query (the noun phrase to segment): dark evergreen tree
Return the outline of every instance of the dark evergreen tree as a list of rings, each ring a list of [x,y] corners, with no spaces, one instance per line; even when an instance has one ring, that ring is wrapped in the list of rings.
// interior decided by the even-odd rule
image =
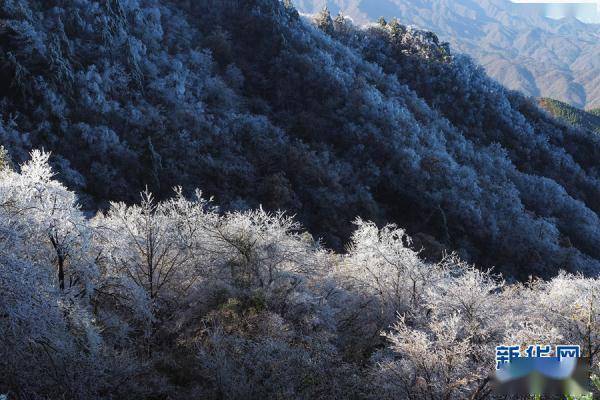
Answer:
[[[317,25],[321,30],[330,35],[334,33],[334,24],[332,19],[331,14],[327,6],[325,6],[315,19]]]

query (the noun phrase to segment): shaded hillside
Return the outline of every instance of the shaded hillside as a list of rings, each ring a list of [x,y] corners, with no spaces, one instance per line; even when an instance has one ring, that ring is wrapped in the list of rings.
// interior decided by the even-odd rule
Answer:
[[[263,206],[266,210],[282,209],[296,216],[314,236],[323,237],[325,245],[340,249],[349,240],[355,216],[383,223],[392,221],[406,228],[427,256],[438,257],[444,249],[458,251],[465,259],[518,276],[555,274],[559,268],[594,273],[600,266],[600,183],[599,179],[600,139],[557,123],[522,94],[506,91],[465,56],[455,56],[435,35],[393,24],[361,30],[342,19],[321,16],[316,26],[300,17],[292,6],[273,0],[189,1],[145,0],[134,2],[118,0],[65,2],[16,0],[0,3],[0,73],[11,78],[0,82],[0,140],[17,163],[24,160],[30,147],[50,149],[61,180],[81,194],[86,207],[104,207],[109,200],[134,201],[145,186],[162,198],[171,193],[172,186],[181,185],[188,196],[198,186],[227,210]]]
[[[586,111],[578,109],[567,104],[553,99],[544,98],[539,100],[540,106],[548,111],[556,117],[576,126],[598,133],[600,133],[600,110],[594,110]]]
[[[470,55],[486,68],[488,74],[510,89],[518,90],[530,96],[555,98],[580,108],[600,107],[600,24],[585,24],[571,16],[558,20],[547,18],[531,7],[543,8],[542,4],[533,5],[515,4],[509,0],[366,0],[296,0],[295,2],[303,12],[318,13],[326,3],[334,13],[342,12],[362,24],[376,21],[381,15],[388,19],[397,18],[403,23],[433,31],[459,51]],[[596,5],[588,4],[591,9]]]

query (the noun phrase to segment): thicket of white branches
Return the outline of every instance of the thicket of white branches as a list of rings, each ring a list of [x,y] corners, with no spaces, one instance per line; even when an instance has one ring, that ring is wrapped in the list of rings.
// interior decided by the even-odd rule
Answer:
[[[150,193],[143,193],[138,205],[112,204],[108,211],[87,219],[77,205],[76,196],[53,178],[46,153],[34,151],[29,161],[16,170],[5,165],[0,173],[0,366],[0,393],[8,393],[10,398],[246,398],[481,399],[489,397],[489,376],[495,369],[494,348],[497,344],[570,343],[582,345],[583,354],[597,364],[600,347],[600,281],[563,273],[549,281],[536,280],[521,284],[508,284],[494,274],[477,270],[452,255],[435,264],[426,263],[409,246],[410,239],[402,229],[358,220],[346,255],[326,251],[290,217],[258,210],[223,214],[199,193],[189,200],[177,189],[171,199],[157,203]]]

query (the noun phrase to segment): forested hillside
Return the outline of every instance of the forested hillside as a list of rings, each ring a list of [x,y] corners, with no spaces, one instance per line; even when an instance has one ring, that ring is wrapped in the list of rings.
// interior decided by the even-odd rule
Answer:
[[[302,18],[289,1],[265,0],[7,0],[0,2],[0,77],[0,129],[0,397],[23,399],[466,399],[489,399],[496,344],[577,343],[596,369],[600,352],[598,295],[600,259],[600,136],[560,122],[523,95],[509,91],[487,77],[482,69],[428,32],[410,29],[393,20],[364,30],[324,12],[315,21]]]
[[[163,199],[178,184],[187,196],[198,186],[225,210],[253,208],[280,209],[292,214],[329,247],[341,250],[351,235],[351,221],[358,216],[381,223],[396,222],[414,236],[415,248],[426,247],[428,257],[439,257],[444,249],[457,251],[466,260],[516,276],[555,274],[559,268],[590,273],[600,266],[599,228],[600,192],[597,163],[600,153],[600,138],[558,124],[522,95],[508,91],[490,79],[466,57],[454,54],[431,33],[408,29],[397,23],[361,30],[340,19],[321,18],[318,28],[300,18],[294,7],[273,0],[203,1],[186,2],[165,0],[81,2],[9,0],[0,5],[0,71],[8,79],[2,80],[0,139],[17,165],[26,159],[30,148],[42,148],[53,153],[51,160],[64,184],[78,193],[85,209],[105,208],[109,200],[135,201],[145,187]]]
[[[539,100],[539,105],[556,117],[564,121],[573,125],[596,133],[600,133],[600,113],[596,110],[585,111],[570,106],[562,102],[552,99],[544,98]]]
[[[294,3],[303,13],[316,14],[327,4],[335,15],[340,12],[361,24],[373,23],[381,17],[389,19],[398,18],[401,22],[434,32],[460,52],[470,55],[485,68],[488,74],[505,86],[533,97],[551,97],[580,108],[600,107],[600,19],[600,9],[594,4],[572,1],[552,5],[553,1],[528,2],[507,0],[298,0]],[[578,8],[578,17],[595,23],[584,23],[573,15],[568,16],[568,8]],[[554,18],[548,18],[544,14],[554,14]]]

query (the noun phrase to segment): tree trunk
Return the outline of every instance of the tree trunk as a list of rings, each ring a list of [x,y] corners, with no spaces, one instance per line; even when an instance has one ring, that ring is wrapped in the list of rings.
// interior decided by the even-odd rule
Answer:
[[[64,266],[65,258],[62,250],[58,242],[54,237],[50,236],[50,239],[53,246],[57,255],[58,273],[59,287],[61,291],[65,289],[64,278]]]

